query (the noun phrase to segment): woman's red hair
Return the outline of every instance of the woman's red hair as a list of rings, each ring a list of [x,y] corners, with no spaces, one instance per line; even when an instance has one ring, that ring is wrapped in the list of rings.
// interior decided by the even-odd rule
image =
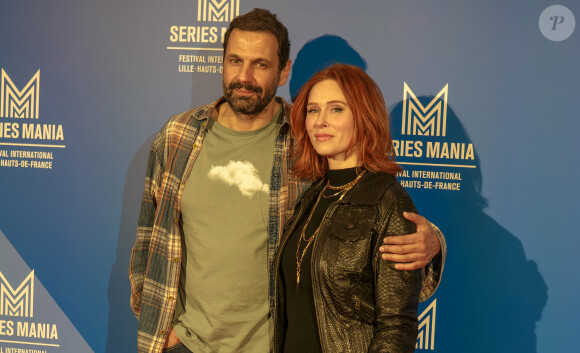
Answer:
[[[291,130],[296,146],[294,153],[294,165],[293,170],[298,177],[308,180],[315,180],[325,176],[328,168],[327,159],[319,155],[313,147],[306,130],[305,122],[309,95],[313,86],[322,81],[330,79],[336,81],[342,92],[353,115],[354,123],[353,139],[348,147],[347,156],[358,151],[359,161],[363,167],[371,171],[380,171],[394,175],[402,169],[394,162],[395,154],[389,128],[389,120],[383,96],[378,86],[363,70],[356,66],[341,64],[335,64],[315,74],[304,84],[295,100],[291,113]]]

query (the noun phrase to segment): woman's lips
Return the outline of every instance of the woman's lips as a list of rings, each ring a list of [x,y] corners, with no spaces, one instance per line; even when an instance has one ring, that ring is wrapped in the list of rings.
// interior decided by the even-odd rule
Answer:
[[[315,134],[315,137],[317,141],[319,141],[323,142],[328,140],[332,138],[334,136],[327,134]]]

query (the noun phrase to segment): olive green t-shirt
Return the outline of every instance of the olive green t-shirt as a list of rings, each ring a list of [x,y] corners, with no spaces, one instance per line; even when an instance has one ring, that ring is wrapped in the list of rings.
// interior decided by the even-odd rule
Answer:
[[[185,186],[181,203],[185,246],[174,323],[175,332],[182,342],[193,352],[228,352],[268,353],[270,348],[269,306],[268,297],[267,231],[269,208],[269,186],[272,169],[274,146],[281,109],[266,127],[253,131],[233,131],[212,120],[208,124],[203,146]]]

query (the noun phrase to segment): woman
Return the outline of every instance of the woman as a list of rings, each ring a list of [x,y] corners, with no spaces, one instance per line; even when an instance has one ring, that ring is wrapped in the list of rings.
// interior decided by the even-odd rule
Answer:
[[[292,131],[297,147],[295,157],[294,171],[298,177],[317,181],[306,191],[293,216],[286,225],[277,260],[275,352],[294,353],[326,352],[414,352],[417,335],[417,310],[421,285],[421,271],[396,271],[393,263],[380,259],[379,250],[383,237],[415,233],[415,225],[403,218],[403,211],[416,212],[414,204],[394,176],[401,168],[387,156],[394,156],[385,104],[381,92],[372,79],[358,67],[337,64],[317,73],[304,85],[295,102],[291,115]]]

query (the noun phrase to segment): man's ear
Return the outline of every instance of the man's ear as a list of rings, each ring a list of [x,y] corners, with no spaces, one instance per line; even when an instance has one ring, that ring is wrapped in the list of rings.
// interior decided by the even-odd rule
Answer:
[[[278,85],[281,86],[285,85],[289,76],[289,75],[291,68],[291,60],[288,60],[286,63],[285,67],[281,70],[280,75],[280,79]]]

